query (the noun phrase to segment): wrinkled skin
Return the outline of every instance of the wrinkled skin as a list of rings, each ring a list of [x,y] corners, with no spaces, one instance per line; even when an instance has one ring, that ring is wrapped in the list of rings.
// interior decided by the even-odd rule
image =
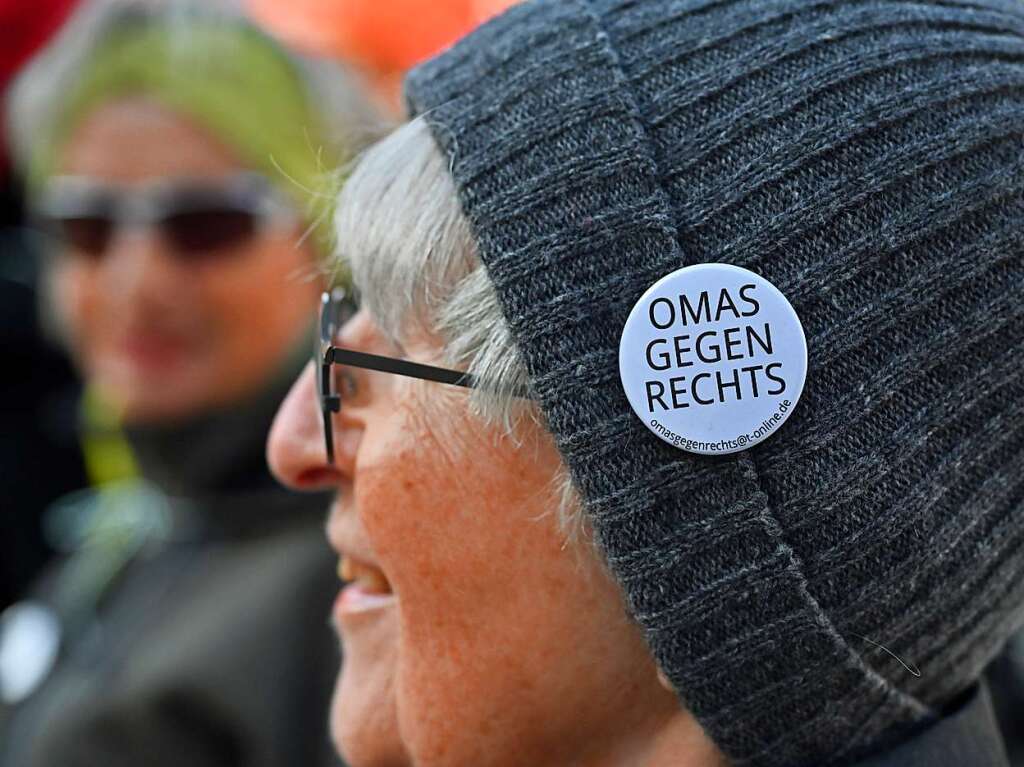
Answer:
[[[334,419],[337,462],[327,465],[312,365],[308,366],[281,408],[269,440],[268,457],[277,477],[295,489],[336,489],[327,534],[337,550],[380,570],[394,594],[382,607],[352,615],[334,610],[346,654],[331,712],[332,734],[340,750],[353,767],[438,767],[720,764],[717,752],[671,691],[662,686],[638,629],[627,617],[620,592],[588,542],[568,544],[555,519],[553,481],[560,460],[550,435],[540,426],[526,423],[519,432],[520,444],[471,418],[463,390],[366,371],[351,371],[356,388]],[[341,345],[380,354],[401,355],[363,310],[343,330]],[[405,344],[407,357],[428,362],[437,358],[438,344],[425,339]]]

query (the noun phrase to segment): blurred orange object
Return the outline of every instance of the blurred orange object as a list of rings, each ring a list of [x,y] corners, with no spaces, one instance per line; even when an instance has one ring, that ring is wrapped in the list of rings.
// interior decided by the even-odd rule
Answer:
[[[379,75],[399,73],[445,48],[482,22],[513,4],[516,0],[248,0],[249,12],[267,29],[293,46],[311,53],[341,57]]]

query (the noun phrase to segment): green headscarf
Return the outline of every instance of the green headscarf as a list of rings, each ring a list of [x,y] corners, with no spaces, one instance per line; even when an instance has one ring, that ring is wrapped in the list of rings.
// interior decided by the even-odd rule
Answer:
[[[325,241],[331,192],[326,186],[329,171],[338,167],[343,160],[314,104],[295,62],[272,40],[239,17],[218,18],[197,12],[163,16],[123,15],[105,29],[91,49],[53,117],[49,131],[34,146],[28,169],[29,185],[36,190],[54,170],[62,147],[81,120],[96,107],[113,99],[136,94],[152,98],[196,121],[214,134],[252,168],[262,172],[291,198]]]

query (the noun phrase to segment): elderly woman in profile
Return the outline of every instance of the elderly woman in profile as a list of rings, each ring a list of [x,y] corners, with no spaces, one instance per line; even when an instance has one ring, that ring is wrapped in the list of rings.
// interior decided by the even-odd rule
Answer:
[[[350,77],[333,65],[294,57],[240,16],[175,1],[151,6],[88,2],[18,84],[10,105],[10,122],[35,219],[54,244],[46,265],[52,302],[47,308],[87,383],[85,453],[100,492],[68,501],[56,518],[72,551],[32,595],[0,621],[0,763],[14,767],[88,765],[336,765],[322,715],[339,657],[322,620],[333,596],[334,563],[321,535],[324,500],[286,492],[273,481],[266,466],[265,441],[275,409],[308,356],[313,314],[321,291],[325,209],[316,191],[324,168],[340,164],[374,123]],[[136,482],[114,485],[102,482],[126,461]]]
[[[410,73],[404,86],[412,119],[364,156],[341,193],[334,223],[359,301],[339,290],[323,298],[320,350],[278,413],[268,447],[274,473],[292,488],[335,491],[327,532],[345,582],[332,612],[346,654],[330,716],[336,746],[357,767],[756,765],[760,767],[939,764],[947,753],[960,765],[1005,765],[980,671],[1024,617],[1020,438],[1022,312],[1024,188],[1020,151],[1024,130],[1024,12],[999,0],[908,9],[901,3],[768,4],[535,0],[514,8]],[[632,383],[645,349],[631,341],[647,322],[666,328],[685,295],[697,307],[704,292],[718,300],[691,321],[693,334],[763,311],[768,330],[750,365],[730,361],[747,349],[697,361],[683,329],[669,395],[650,403]],[[755,386],[758,365],[771,366],[789,388]],[[750,403],[786,415],[744,421]],[[702,433],[686,432],[689,416],[710,416]]]

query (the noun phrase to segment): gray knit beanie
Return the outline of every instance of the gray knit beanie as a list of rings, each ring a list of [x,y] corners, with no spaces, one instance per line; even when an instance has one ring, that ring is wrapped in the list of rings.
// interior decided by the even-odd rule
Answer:
[[[450,163],[460,199],[530,375],[533,390],[582,498],[599,542],[660,667],[710,736],[737,765],[841,765],[928,724],[974,680],[1024,617],[1024,308],[1024,6],[1017,0],[540,0],[515,7],[410,74],[405,85],[410,112],[424,115]],[[682,266],[711,262],[741,266],[763,276],[786,296],[802,322],[808,345],[807,385],[790,419],[767,440],[744,452],[709,457],[679,450],[655,436],[632,411],[619,381],[618,346],[627,315],[648,286]]]

